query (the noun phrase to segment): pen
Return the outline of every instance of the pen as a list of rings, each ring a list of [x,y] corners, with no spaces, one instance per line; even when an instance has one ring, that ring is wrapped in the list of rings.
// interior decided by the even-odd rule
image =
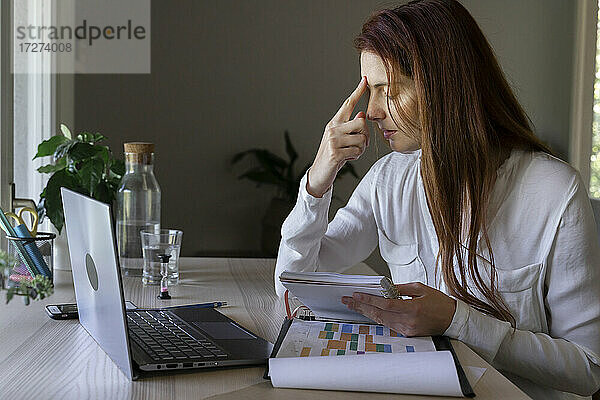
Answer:
[[[33,261],[24,247],[23,244],[16,240],[13,244],[16,246],[17,252],[21,257],[23,262],[26,267],[32,278],[36,276],[39,272],[35,265]],[[14,237],[18,237],[18,236],[13,227],[8,220],[5,215],[4,211],[0,207],[0,222],[3,228],[7,234]]]
[[[38,248],[35,242],[31,241],[32,242],[25,242],[23,246],[28,255],[29,255],[35,266],[42,275],[52,279],[52,273],[49,268]],[[27,228],[24,224],[20,224],[13,228],[17,236],[21,238],[32,238],[31,234]]]
[[[217,302],[202,303],[192,304],[188,304],[176,306],[153,308],[138,307],[129,309],[127,310],[136,311],[143,311],[162,310],[166,310],[180,308],[215,308],[228,306],[226,301],[219,301]]]
[[[167,309],[180,308],[215,308],[227,306],[227,302],[225,301],[216,301],[218,302],[201,303],[195,304],[191,304],[175,306],[163,307]]]

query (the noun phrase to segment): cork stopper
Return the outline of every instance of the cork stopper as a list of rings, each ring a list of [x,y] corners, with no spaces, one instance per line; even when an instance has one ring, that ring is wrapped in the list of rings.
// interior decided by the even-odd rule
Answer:
[[[144,142],[130,142],[128,143],[124,143],[124,151],[127,153],[146,154],[153,153],[154,151],[154,143]]]
[[[126,154],[126,161],[135,163],[148,165],[153,164],[154,143],[144,142],[131,142],[127,143],[124,143],[124,150]]]

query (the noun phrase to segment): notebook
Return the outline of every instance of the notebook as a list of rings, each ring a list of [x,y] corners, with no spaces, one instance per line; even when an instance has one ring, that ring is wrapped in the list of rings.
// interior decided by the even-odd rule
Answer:
[[[342,296],[351,296],[355,292],[361,292],[381,296],[382,289],[380,283],[383,276],[351,275],[323,272],[294,272],[284,271],[280,276],[280,282],[295,297],[313,312],[316,318],[362,322],[372,322],[371,320],[359,313],[348,309],[341,301]]]

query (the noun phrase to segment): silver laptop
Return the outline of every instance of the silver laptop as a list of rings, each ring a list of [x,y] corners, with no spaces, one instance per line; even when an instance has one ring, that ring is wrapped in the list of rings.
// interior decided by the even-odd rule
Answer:
[[[272,345],[212,308],[189,307],[145,310],[126,310],[117,253],[111,209],[109,205],[67,189],[61,188],[65,220],[75,291],[80,323],[129,379],[136,379],[147,371],[162,371],[244,365],[265,364],[271,352]]]

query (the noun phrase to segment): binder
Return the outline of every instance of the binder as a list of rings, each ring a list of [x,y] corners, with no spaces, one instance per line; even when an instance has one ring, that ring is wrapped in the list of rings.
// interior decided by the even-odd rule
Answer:
[[[471,398],[476,396],[470,384],[450,341],[446,336],[433,336],[432,338],[436,351],[448,351],[452,356],[456,370],[461,391],[463,396]],[[346,321],[314,320],[314,317],[308,316],[301,316],[299,317],[291,318],[285,317],[277,339],[274,345],[270,358],[276,358],[281,348],[283,342],[295,320],[303,320],[324,322],[332,322],[340,324],[348,322]],[[267,363],[266,369],[264,375],[264,379],[271,379],[269,368],[271,363]],[[419,355],[424,353],[415,353]],[[398,392],[396,393],[400,394],[403,392]]]
[[[337,390],[474,397],[475,393],[448,338],[444,336],[406,338],[393,330],[370,320],[358,321],[352,313],[345,318],[336,318],[332,316],[341,315],[340,311],[329,312],[326,316],[322,310],[318,315],[305,302],[316,304],[317,308],[323,308],[322,300],[314,301],[335,286],[345,285],[344,291],[354,291],[356,286],[338,282],[345,277],[334,274],[320,274],[316,276],[337,281],[313,288],[299,296],[304,304],[291,311],[289,299],[290,291],[286,290],[284,297],[287,316],[284,320],[265,370],[264,378],[271,380],[274,387],[304,388],[308,389]],[[430,375],[431,383],[423,379],[423,375],[415,375],[415,370]],[[363,277],[357,275],[349,279],[364,284]],[[271,363],[276,364],[278,371],[270,371]],[[296,314],[304,310],[308,311],[308,315]],[[303,282],[294,289],[305,287]],[[295,321],[298,326],[290,331]],[[296,275],[307,281],[300,273]],[[285,351],[281,348],[285,342]],[[407,379],[412,374],[414,379]]]
[[[284,272],[278,278],[287,289],[284,298],[287,316],[284,320],[264,375],[276,387],[434,395],[474,397],[474,392],[448,338],[443,336],[427,337],[406,337],[390,328],[376,323],[363,315],[349,309],[341,303],[341,298],[356,292],[363,292],[374,295],[382,295],[381,276],[348,275],[322,272]],[[291,311],[289,298],[291,291],[302,304]],[[307,310],[311,315],[295,316],[303,310]]]

